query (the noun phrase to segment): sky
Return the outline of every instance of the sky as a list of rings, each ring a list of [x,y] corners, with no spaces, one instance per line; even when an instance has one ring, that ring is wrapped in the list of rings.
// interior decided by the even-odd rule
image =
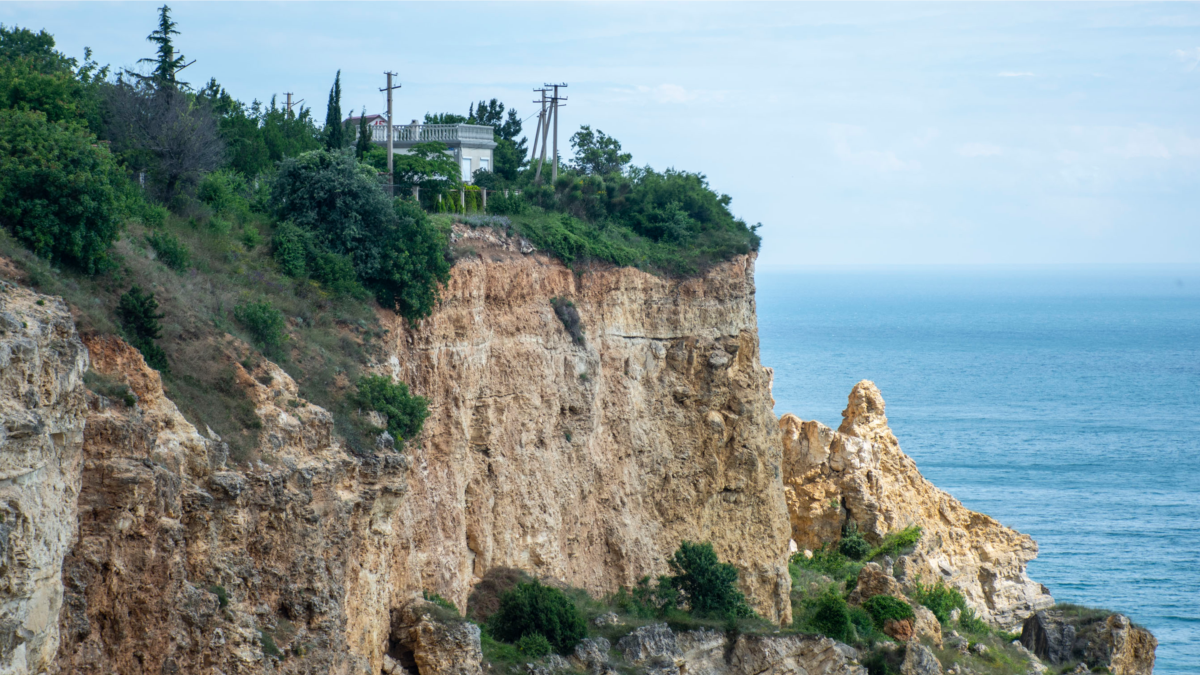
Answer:
[[[616,137],[637,164],[705,173],[715,190],[731,195],[733,212],[750,223],[762,223],[760,269],[836,265],[1023,265],[1200,264],[1200,4],[1194,3],[764,3],[204,3],[171,3],[180,31],[176,46],[196,64],[183,72],[196,85],[213,77],[244,102],[295,91],[322,121],[334,73],[342,69],[343,110],[384,111],[384,70],[397,71],[396,119],[402,122],[440,111],[465,113],[469,103],[494,96],[526,117],[537,112],[532,89],[547,82],[568,82],[568,101],[561,111],[560,152],[570,158],[569,136],[584,123]],[[66,54],[79,57],[89,45],[100,63],[131,67],[154,51],[144,37],[155,28],[155,3],[22,3],[0,2],[0,23],[50,31]]]

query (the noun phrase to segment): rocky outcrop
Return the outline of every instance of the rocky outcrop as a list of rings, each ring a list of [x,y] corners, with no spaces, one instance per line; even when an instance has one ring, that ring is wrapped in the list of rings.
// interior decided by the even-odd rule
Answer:
[[[164,394],[158,373],[148,368],[137,351],[114,337],[88,337],[93,371],[133,390],[130,404],[89,393],[86,415],[83,480],[79,501],[79,541],[62,563],[67,605],[60,618],[63,638],[56,666],[66,673],[230,673],[265,672],[356,673],[380,668],[390,626],[388,617],[371,619],[380,625],[379,652],[363,654],[351,650],[346,630],[359,617],[355,598],[347,594],[348,576],[371,574],[361,566],[365,540],[376,537],[382,521],[388,521],[405,489],[406,459],[393,453],[367,459],[348,456],[331,438],[329,413],[295,399],[295,383],[273,364],[261,363],[254,372],[237,370],[237,380],[256,404],[263,421],[262,443],[275,463],[238,468],[227,466],[222,442],[197,432]]]
[[[482,656],[479,625],[459,619],[440,619],[436,616],[438,609],[434,604],[415,599],[401,608],[393,611],[392,625],[387,657],[405,669],[408,673],[424,675],[480,675]]]
[[[823,637],[807,635],[755,635],[741,634],[731,638],[723,632],[711,630],[698,630],[675,633],[665,624],[654,624],[638,628],[620,640],[617,647],[627,664],[646,672],[679,674],[700,673],[711,675],[866,675],[866,670],[858,664],[855,650]]]
[[[463,607],[472,583],[497,566],[513,567],[602,594],[667,571],[666,559],[684,540],[711,541],[720,558],[740,566],[742,589],[760,614],[778,622],[791,620],[786,555],[790,530],[779,481],[782,468],[768,372],[758,360],[752,257],[741,257],[688,280],[665,279],[630,268],[597,268],[578,274],[554,260],[477,239],[477,256],[457,262],[439,309],[416,328],[391,315],[384,318],[390,363],[383,369],[433,402],[423,435],[408,449],[414,466],[407,502],[423,529],[409,547],[408,574]],[[583,341],[573,340],[554,313],[551,298],[570,299],[583,321]]]
[[[926,584],[940,579],[959,590],[981,617],[994,625],[1012,630],[1030,613],[1054,603],[1046,588],[1026,576],[1026,564],[1037,555],[1037,544],[1029,537],[1003,526],[990,517],[971,511],[922,477],[912,459],[903,453],[887,422],[883,398],[873,383],[864,380],[855,386],[837,432],[815,421],[803,421],[789,413],[780,420],[784,450],[784,486],[794,539],[800,547],[813,548],[838,539],[847,521],[854,521],[867,538],[877,541],[887,534],[917,523],[924,531],[915,551],[896,562],[901,582],[910,586],[919,578]]]
[[[51,665],[59,645],[58,619],[63,600],[62,560],[77,535],[76,505],[80,482],[80,456],[83,437],[84,375],[88,367],[88,354],[76,335],[71,314],[63,302],[0,281],[0,674],[43,672]]]
[[[1150,675],[1153,671],[1157,641],[1149,631],[1135,625],[1124,615],[1077,608],[1038,611],[1023,622],[1020,644],[1041,659],[1053,665],[1078,661],[1090,668],[1106,668],[1114,675]]]
[[[915,639],[906,644],[904,660],[901,667],[901,675],[941,675],[943,671],[940,663],[932,651]]]

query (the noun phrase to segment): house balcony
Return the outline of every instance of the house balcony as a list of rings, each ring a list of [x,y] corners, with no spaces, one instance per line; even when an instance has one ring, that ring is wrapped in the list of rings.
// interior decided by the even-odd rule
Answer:
[[[434,125],[416,124],[394,125],[393,143],[396,148],[407,148],[418,143],[433,142],[441,142],[452,148],[467,147],[492,149],[496,145],[493,139],[493,127],[480,125],[456,124],[438,124]],[[387,125],[371,126],[373,142],[387,144]]]

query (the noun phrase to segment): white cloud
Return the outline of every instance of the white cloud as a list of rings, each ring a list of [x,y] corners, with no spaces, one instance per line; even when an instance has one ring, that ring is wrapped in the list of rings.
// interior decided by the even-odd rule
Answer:
[[[956,149],[957,153],[964,157],[985,157],[1000,156],[1004,154],[1004,148],[993,144],[976,142],[961,144]]]
[[[1196,69],[1197,65],[1200,65],[1200,47],[1186,50],[1181,49],[1174,51],[1175,55],[1178,59],[1186,64],[1186,71],[1190,72]]]
[[[1004,77],[1008,78],[1015,77],[1035,77],[1035,73],[1030,72],[1002,71],[1002,72],[997,73],[997,77]]]
[[[828,134],[833,145],[834,154],[844,162],[880,172],[916,171],[920,169],[920,163],[916,161],[906,161],[899,158],[894,152],[886,150],[864,149],[854,146],[861,146],[866,138],[865,129],[856,126],[840,124],[830,124]]]

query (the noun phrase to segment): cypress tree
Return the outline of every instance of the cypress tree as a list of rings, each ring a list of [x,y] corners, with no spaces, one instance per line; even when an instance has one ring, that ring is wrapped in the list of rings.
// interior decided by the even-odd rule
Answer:
[[[371,139],[367,122],[365,108],[364,106],[360,119],[356,144],[356,157],[360,160],[362,160],[371,147]]]
[[[341,93],[340,80],[340,69],[339,69],[329,96],[325,125],[326,147],[330,150],[338,150],[345,146],[345,137],[340,106]]]

